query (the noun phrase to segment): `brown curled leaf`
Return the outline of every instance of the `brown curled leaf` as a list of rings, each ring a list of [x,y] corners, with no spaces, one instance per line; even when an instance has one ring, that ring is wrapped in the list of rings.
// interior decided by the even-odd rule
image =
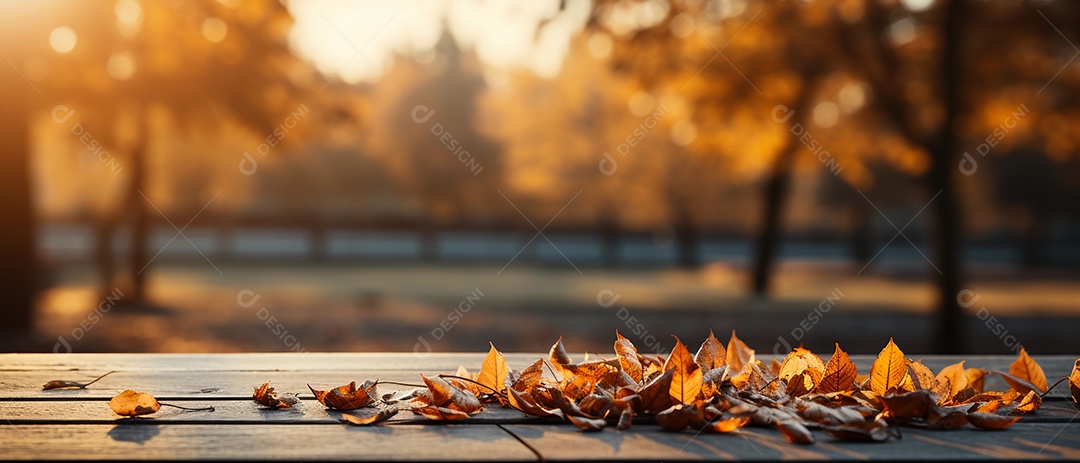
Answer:
[[[970,423],[975,426],[982,429],[999,430],[1005,429],[1021,419],[1019,416],[1015,417],[1004,416],[991,413],[977,412],[972,412],[967,414],[967,418]]]
[[[295,394],[279,394],[273,390],[275,389],[269,386],[269,381],[254,389],[253,400],[267,408],[280,409],[288,409],[297,404],[299,400]]]
[[[325,391],[321,390],[316,390],[309,385],[308,386],[311,391],[319,402],[330,409],[343,410],[351,410],[367,406],[371,404],[376,396],[377,381],[372,381],[368,380],[358,389],[355,380],[349,384]]]
[[[601,431],[607,424],[605,420],[596,418],[581,417],[568,414],[566,417],[575,427],[587,432],[592,432]]]
[[[74,389],[84,389],[90,385],[115,372],[116,371],[109,371],[88,382],[84,383],[75,381],[61,380],[53,380],[49,381],[43,385],[42,390]]]
[[[780,419],[776,421],[776,425],[784,437],[791,443],[807,445],[815,442],[813,435],[806,427],[797,421],[792,419]]]
[[[383,422],[396,415],[399,410],[397,407],[390,407],[379,410],[377,413],[371,415],[360,417],[346,413],[342,414],[342,419],[353,425],[362,426],[372,425]]]

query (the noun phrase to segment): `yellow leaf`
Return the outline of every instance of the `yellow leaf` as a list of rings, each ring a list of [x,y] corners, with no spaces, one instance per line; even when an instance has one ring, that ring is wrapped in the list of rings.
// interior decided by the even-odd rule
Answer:
[[[903,353],[894,342],[891,337],[889,342],[879,355],[872,365],[870,375],[870,389],[881,396],[899,387],[902,382],[907,375],[906,369],[906,360]]]
[[[835,346],[835,351],[825,368],[825,372],[814,391],[820,393],[828,393],[848,391],[853,389],[854,383],[857,376],[857,370],[856,366],[850,359],[847,353],[841,349],[837,343]]]
[[[1025,349],[1021,345],[1017,360],[1010,364],[1009,373],[1018,378],[1029,382],[1039,388],[1039,392],[1047,392],[1048,385],[1043,370],[1028,354]]]
[[[780,367],[778,377],[788,383],[788,394],[794,396],[802,395],[813,389],[822,378],[825,370],[825,364],[817,355],[802,347],[798,347],[786,356]]]
[[[969,387],[966,371],[964,367],[965,360],[960,362],[947,366],[940,371],[935,379],[940,384],[948,380],[949,388],[945,397],[941,397],[942,402],[947,402],[955,396],[961,391]]]
[[[670,396],[677,402],[688,404],[694,402],[701,390],[702,384],[702,372],[684,344],[676,337],[676,345],[664,366],[664,370],[673,370],[674,374],[669,391]]]
[[[480,373],[477,382],[490,388],[494,391],[499,392],[503,389],[505,384],[507,375],[509,370],[504,356],[495,348],[493,344],[489,343],[490,349],[482,364]]]
[[[160,410],[160,405],[154,396],[148,393],[140,393],[133,390],[126,390],[112,398],[108,404],[116,414],[127,417],[145,415],[154,413]]]
[[[737,338],[735,331],[733,329],[726,352],[726,360],[731,375],[735,375],[741,372],[750,364],[754,362],[755,355],[755,351],[747,346],[744,342]]]

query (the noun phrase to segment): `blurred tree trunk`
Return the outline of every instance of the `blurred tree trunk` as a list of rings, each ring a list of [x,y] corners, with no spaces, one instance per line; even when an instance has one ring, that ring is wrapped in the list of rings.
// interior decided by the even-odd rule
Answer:
[[[98,267],[99,278],[101,283],[100,292],[101,297],[109,294],[114,288],[116,276],[116,259],[114,246],[115,232],[117,224],[117,214],[110,212],[104,212],[98,222],[97,227],[95,247],[95,261]]]
[[[676,220],[674,226],[674,232],[677,244],[678,252],[678,265],[685,269],[695,269],[699,267],[700,263],[699,255],[700,247],[700,237],[692,216],[684,207],[678,207],[676,214]]]
[[[816,75],[809,71],[795,103],[790,109],[794,111],[789,120],[790,125],[786,126],[789,136],[785,137],[785,144],[773,162],[763,193],[763,205],[762,222],[758,232],[752,274],[752,294],[763,297],[769,293],[782,227],[782,217],[790,186],[795,154],[802,146],[792,128],[799,124],[805,131],[805,117],[813,95],[813,90],[816,86]]]
[[[148,200],[144,195],[146,191],[146,187],[148,148],[150,141],[150,116],[147,106],[142,106],[139,112],[139,128],[137,138],[132,149],[130,176],[126,198],[126,203],[131,216],[129,267],[130,277],[132,285],[130,298],[137,303],[146,302],[146,281],[149,271],[149,257],[147,247],[149,228],[149,217]]]
[[[11,66],[0,66],[0,101],[4,102],[4,109],[0,113],[0,225],[0,307],[1,327],[24,331],[32,327],[37,269],[35,253],[35,239],[36,221],[33,209],[30,163],[30,116],[27,85]]]
[[[616,267],[620,264],[619,247],[619,229],[618,218],[608,205],[601,206],[599,225],[599,230],[601,237],[601,260],[604,266],[609,267]]]
[[[932,158],[927,180],[932,194],[941,191],[934,203],[936,254],[940,271],[938,293],[938,332],[939,350],[943,353],[959,353],[965,347],[965,334],[962,327],[963,315],[957,297],[961,289],[960,276],[960,222],[955,178],[958,162],[958,142],[955,131],[961,104],[960,90],[962,66],[960,58],[961,32],[964,1],[952,0],[945,3],[942,30],[942,50],[940,62],[944,119],[934,145],[929,149]]]

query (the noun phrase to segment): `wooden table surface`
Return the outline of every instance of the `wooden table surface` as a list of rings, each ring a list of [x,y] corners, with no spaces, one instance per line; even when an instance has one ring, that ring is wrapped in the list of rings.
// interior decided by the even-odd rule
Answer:
[[[484,353],[415,355],[395,353],[354,353],[252,354],[0,354],[0,459],[17,460],[127,459],[142,460],[190,460],[194,459],[422,461],[476,460],[497,461],[645,460],[820,459],[922,460],[933,459],[1080,460],[1080,411],[1066,397],[1068,388],[1060,386],[1047,397],[1037,415],[1026,417],[1005,431],[981,431],[969,426],[955,431],[933,431],[903,427],[903,439],[876,443],[839,442],[816,430],[817,444],[800,447],[787,442],[776,429],[744,428],[733,434],[664,433],[657,425],[636,422],[630,430],[586,433],[556,420],[535,418],[493,404],[470,419],[452,424],[436,423],[404,411],[383,425],[367,427],[347,426],[315,400],[305,384],[324,389],[367,379],[418,383],[420,374],[454,373],[460,364],[477,371]],[[190,412],[167,408],[146,418],[122,419],[109,410],[108,399],[126,388],[151,393],[161,401],[194,407],[215,406],[214,412]],[[265,410],[251,400],[252,389],[267,380],[280,392],[301,392],[301,403],[289,411]],[[51,379],[86,380],[111,370],[117,371],[84,390],[42,391],[41,386]],[[1035,356],[1051,381],[1068,375],[1075,357]],[[1007,371],[1011,357],[968,356],[966,365]],[[511,368],[522,369],[542,354],[505,354]],[[935,371],[962,358],[930,356],[923,361]],[[852,356],[862,374],[868,371],[872,356]],[[988,383],[986,387],[1004,391],[1004,384]],[[405,387],[382,386],[380,393]]]

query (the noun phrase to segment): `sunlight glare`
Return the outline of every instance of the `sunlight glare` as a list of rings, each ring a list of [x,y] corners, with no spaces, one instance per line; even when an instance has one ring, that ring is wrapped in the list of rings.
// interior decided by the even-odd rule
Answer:
[[[74,31],[70,27],[62,26],[54,29],[50,34],[49,39],[49,43],[52,49],[58,53],[65,54],[73,50],[77,43],[77,37]]]

